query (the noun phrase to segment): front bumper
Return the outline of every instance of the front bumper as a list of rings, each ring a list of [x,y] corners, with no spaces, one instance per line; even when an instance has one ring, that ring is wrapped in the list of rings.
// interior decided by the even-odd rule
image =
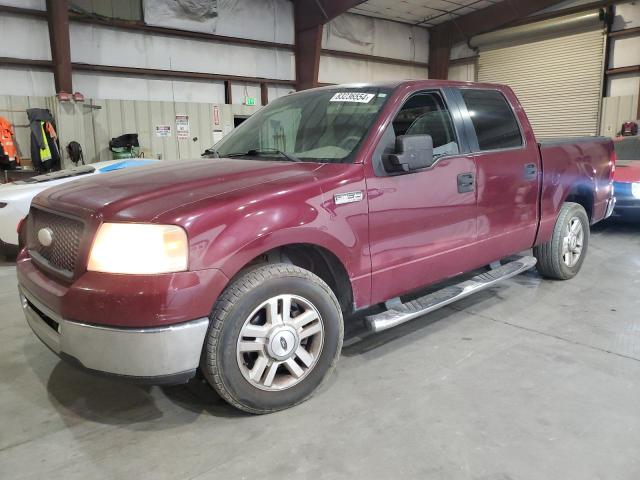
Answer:
[[[202,318],[174,325],[149,328],[116,328],[92,325],[66,320],[41,303],[38,299],[24,288],[20,287],[20,297],[23,310],[28,324],[39,339],[60,357],[93,371],[119,376],[132,377],[136,380],[154,384],[182,383],[194,376],[200,360],[201,353],[209,322],[208,318]]]

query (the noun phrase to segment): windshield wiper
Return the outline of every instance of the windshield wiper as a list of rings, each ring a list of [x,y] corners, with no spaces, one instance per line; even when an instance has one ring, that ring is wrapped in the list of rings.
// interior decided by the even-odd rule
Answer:
[[[208,149],[205,153],[218,156],[216,157],[224,157],[229,158],[247,156],[263,156],[263,154],[268,154],[272,153],[277,154],[281,156],[285,159],[289,161],[296,162],[302,162],[302,160],[295,156],[278,149],[252,149],[246,152],[240,152],[225,154],[221,154],[220,152],[213,149]]]
[[[260,156],[263,154],[275,153],[280,155],[284,158],[289,161],[296,162],[301,162],[302,160],[295,156],[278,149],[251,149],[245,154],[251,156],[253,155]]]
[[[217,158],[219,158],[219,155],[217,150],[212,147],[211,147],[209,148],[208,148],[203,152],[201,156],[212,155],[216,157]]]

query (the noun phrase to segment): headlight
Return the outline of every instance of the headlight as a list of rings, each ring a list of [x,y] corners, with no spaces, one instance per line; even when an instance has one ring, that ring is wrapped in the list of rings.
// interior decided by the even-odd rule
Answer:
[[[169,225],[111,223],[103,223],[98,231],[90,255],[88,265],[88,270],[97,272],[127,274],[155,274],[185,271],[188,265],[188,242],[186,233],[181,227]]]
[[[637,183],[632,183],[631,192],[632,190],[632,195],[636,198],[640,198],[640,182],[635,182]]]

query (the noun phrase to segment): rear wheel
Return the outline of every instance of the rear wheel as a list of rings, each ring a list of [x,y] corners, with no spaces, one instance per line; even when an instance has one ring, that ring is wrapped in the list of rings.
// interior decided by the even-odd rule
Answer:
[[[578,273],[585,259],[589,240],[589,220],[586,212],[580,204],[569,202],[565,202],[561,209],[556,222],[551,240],[545,244],[535,247],[533,252],[538,261],[537,266],[538,271],[545,277],[554,279],[565,280],[572,278]]]
[[[343,320],[338,301],[326,283],[311,272],[288,264],[269,264],[247,272],[234,281],[222,294],[212,312],[211,323],[202,357],[201,369],[212,387],[231,405],[247,412],[261,414],[288,408],[308,399],[333,369],[341,350],[343,335]]]

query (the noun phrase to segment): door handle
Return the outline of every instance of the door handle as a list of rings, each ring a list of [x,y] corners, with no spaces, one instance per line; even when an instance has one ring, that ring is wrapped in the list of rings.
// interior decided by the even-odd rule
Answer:
[[[457,176],[457,181],[458,193],[464,193],[473,192],[475,188],[474,173],[464,173]]]
[[[537,165],[534,163],[529,163],[524,166],[524,171],[525,169],[524,176],[526,180],[535,179],[537,176]]]

